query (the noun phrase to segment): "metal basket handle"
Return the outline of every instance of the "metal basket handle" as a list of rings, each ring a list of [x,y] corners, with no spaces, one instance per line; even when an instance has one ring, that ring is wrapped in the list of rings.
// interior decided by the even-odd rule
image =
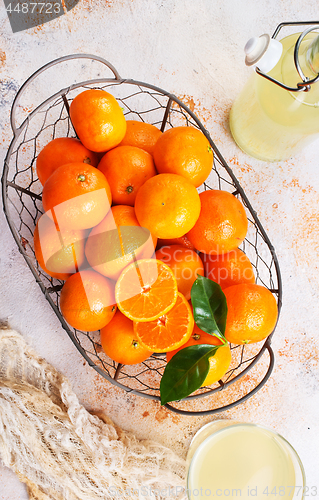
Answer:
[[[269,358],[269,365],[267,371],[262,379],[254,389],[237,400],[227,405],[210,410],[195,411],[189,412],[189,411],[176,408],[168,404],[163,405],[168,409],[176,413],[183,415],[203,416],[207,415],[211,415],[215,414],[219,412],[228,410],[246,401],[251,397],[258,392],[261,387],[266,383],[270,376],[273,370],[275,361],[274,354],[270,344],[270,340],[268,339],[264,347],[268,350]],[[241,373],[244,374],[244,372]]]
[[[56,65],[72,59],[89,59],[97,61],[105,65],[111,70],[114,75],[114,80],[120,82],[121,78],[118,72],[113,65],[103,58],[102,57],[90,54],[81,53],[79,54],[73,54],[61,57],[54,60],[46,64],[33,73],[24,83],[19,90],[16,95],[12,105],[10,119],[12,130],[15,136],[19,128],[16,123],[16,110],[19,104],[22,95],[29,84],[34,80],[42,73],[48,69]]]

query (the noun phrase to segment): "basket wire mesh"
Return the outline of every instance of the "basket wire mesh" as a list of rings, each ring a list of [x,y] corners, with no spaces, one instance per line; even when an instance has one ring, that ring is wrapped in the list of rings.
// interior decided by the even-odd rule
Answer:
[[[160,401],[159,390],[160,380],[166,364],[165,354],[153,354],[143,363],[129,366],[117,364],[105,355],[101,347],[99,332],[86,332],[73,329],[65,321],[59,309],[59,297],[63,282],[50,277],[40,268],[35,257],[33,245],[33,234],[36,223],[43,212],[41,197],[42,187],[37,177],[35,167],[37,156],[45,144],[57,137],[76,137],[69,115],[69,106],[76,95],[86,89],[97,88],[110,92],[122,106],[126,118],[143,121],[155,125],[163,131],[176,126],[190,126],[201,130],[209,141],[214,153],[214,162],[211,174],[199,190],[222,189],[231,192],[244,204],[249,222],[248,234],[240,248],[247,254],[254,268],[257,283],[266,287],[275,295],[280,312],[282,291],[279,265],[272,245],[248,199],[232,171],[223,158],[207,131],[192,111],[175,96],[155,86],[133,80],[122,79],[112,65],[101,58],[87,54],[80,54],[63,57],[51,62],[33,74],[20,89],[12,106],[11,123],[14,135],[5,160],[2,181],[4,212],[15,240],[38,284],[72,341],[91,367],[109,381],[128,392]],[[232,364],[222,380],[210,387],[203,387],[183,400],[165,405],[174,412],[190,415],[203,415],[221,412],[245,401],[259,390],[269,378],[274,365],[274,356],[270,345],[273,332],[264,342],[245,346],[231,345]],[[32,81],[42,72],[56,64],[75,58],[83,58],[96,60],[107,66],[114,73],[114,78],[95,79],[77,83],[58,92],[44,101],[31,112],[18,128],[15,116],[21,95]],[[248,377],[248,371],[255,367],[255,376]],[[267,362],[263,355],[268,352]],[[200,405],[196,403],[201,398]]]

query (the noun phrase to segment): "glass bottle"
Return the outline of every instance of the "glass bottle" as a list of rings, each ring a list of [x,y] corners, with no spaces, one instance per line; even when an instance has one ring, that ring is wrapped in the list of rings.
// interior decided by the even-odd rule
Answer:
[[[254,72],[233,104],[230,114],[230,127],[234,140],[242,150],[252,157],[269,162],[281,161],[290,158],[298,153],[307,145],[319,137],[319,81],[314,83],[304,90],[296,92],[288,90],[267,79],[259,72]],[[270,70],[263,71],[270,77],[291,88],[297,88],[298,84],[302,83],[300,74],[297,70],[294,57],[296,43],[302,33],[295,33],[284,38],[279,42],[282,46],[282,53]],[[319,72],[319,35],[308,29],[299,46],[298,55],[299,64],[306,80],[311,80],[317,77]]]

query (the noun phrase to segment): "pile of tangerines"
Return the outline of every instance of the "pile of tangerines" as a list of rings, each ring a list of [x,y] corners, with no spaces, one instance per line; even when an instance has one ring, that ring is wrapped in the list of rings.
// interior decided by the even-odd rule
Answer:
[[[226,297],[228,309],[225,336],[229,343],[242,344],[261,341],[273,331],[277,317],[276,300],[268,289],[256,284],[253,267],[246,255],[238,248],[246,236],[248,223],[244,207],[234,195],[222,190],[207,190],[199,194],[197,189],[209,176],[213,163],[213,152],[205,135],[194,127],[176,127],[163,132],[154,126],[140,121],[126,120],[119,104],[109,92],[91,89],[80,93],[71,103],[70,116],[78,138],[57,138],[48,143],[39,153],[36,165],[38,177],[43,186],[42,198],[44,213],[37,222],[34,234],[35,255],[41,268],[50,276],[65,281],[60,296],[60,309],[68,325],[83,331],[100,331],[102,347],[107,355],[118,363],[131,364],[142,362],[154,352],[166,352],[168,362],[179,349],[196,344],[223,344],[217,337],[201,330],[194,322],[190,290],[199,274],[220,284]],[[220,379],[227,371],[231,361],[230,344],[224,343],[210,359],[210,369],[203,385],[209,385]]]

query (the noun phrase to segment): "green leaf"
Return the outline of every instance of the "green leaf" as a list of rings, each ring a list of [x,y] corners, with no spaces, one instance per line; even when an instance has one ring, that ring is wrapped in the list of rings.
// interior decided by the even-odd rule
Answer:
[[[160,385],[161,404],[164,405],[169,402],[179,400],[185,398],[196,390],[201,387],[209,371],[209,358],[214,355],[220,346],[216,346],[205,344],[199,344],[186,347],[177,352],[167,364],[162,377]]]
[[[227,310],[227,305],[226,298],[221,288],[218,284],[211,280],[202,276],[198,276],[193,285],[191,291],[191,298],[193,309],[194,320],[198,327],[204,331],[221,339],[225,343],[227,341],[224,335],[226,326]]]

